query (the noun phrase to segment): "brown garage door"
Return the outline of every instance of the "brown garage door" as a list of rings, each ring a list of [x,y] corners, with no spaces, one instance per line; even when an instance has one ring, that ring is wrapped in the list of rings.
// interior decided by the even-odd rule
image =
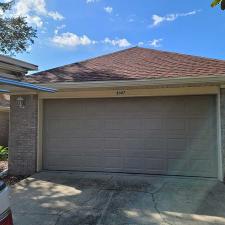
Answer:
[[[182,96],[180,97],[125,98],[103,99],[78,99],[44,100],[44,133],[43,154],[44,169],[53,170],[105,171],[116,172],[159,174],[217,177],[217,152],[216,139],[215,96]]]

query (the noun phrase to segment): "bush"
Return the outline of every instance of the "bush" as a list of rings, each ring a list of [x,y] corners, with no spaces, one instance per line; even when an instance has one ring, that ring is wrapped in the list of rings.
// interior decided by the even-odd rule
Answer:
[[[0,160],[3,161],[8,159],[8,147],[0,146]]]

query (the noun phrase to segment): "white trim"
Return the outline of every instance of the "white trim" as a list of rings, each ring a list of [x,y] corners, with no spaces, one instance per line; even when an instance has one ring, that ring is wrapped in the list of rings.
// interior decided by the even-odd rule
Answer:
[[[113,98],[136,97],[143,97],[166,96],[173,96],[196,95],[204,95],[215,94],[215,96],[218,92],[218,87],[214,86],[202,86],[198,87],[187,87],[167,88],[169,87],[163,88],[150,88],[152,87],[145,88],[141,87],[137,88],[132,88],[128,87],[124,88],[108,88],[102,89],[104,88],[86,89],[76,89],[65,91],[58,91],[54,93],[39,93],[39,98],[44,99],[51,99],[74,98]]]
[[[0,106],[0,112],[9,112],[10,111],[10,107],[6,107]]]
[[[37,70],[38,68],[39,67],[33,64],[29,63],[28,63],[24,61],[12,58],[12,57],[0,55],[0,62],[7,64],[9,64],[17,67],[21,67],[27,70]]]
[[[173,85],[182,85],[199,84],[203,85],[212,84],[225,83],[225,75],[223,76],[209,76],[205,77],[205,76],[195,78],[191,77],[168,78],[153,79],[131,80],[104,81],[76,82],[69,82],[47,83],[40,83],[40,85],[59,89],[80,88],[85,88],[114,87],[127,87],[127,86],[131,87],[144,86]]]
[[[0,70],[0,77],[11,79],[19,80],[19,77],[16,76],[5,72],[1,72]],[[2,87],[2,84],[1,85]]]
[[[78,89],[84,89],[107,88],[153,88],[155,89],[165,87],[169,88],[180,87],[197,87],[212,86],[216,87],[225,85],[225,76],[207,76],[209,77],[191,78],[184,77],[174,78],[149,79],[137,80],[126,80],[128,81],[123,80],[111,81],[101,81],[79,82],[69,82],[47,83],[36,83],[44,87],[54,88],[60,91],[74,91]],[[10,87],[11,95],[23,94],[33,94],[31,93],[38,94],[22,88],[18,88]]]
[[[8,93],[8,95],[12,96],[15,95],[35,95],[39,93],[36,91],[37,92],[33,91],[32,92],[28,89],[27,89],[23,91],[17,91],[13,90],[15,91],[13,92]],[[10,91],[13,91],[9,89],[11,88],[9,88],[7,89]]]
[[[217,139],[218,155],[218,179],[223,182],[224,178],[223,167],[223,161],[222,146],[222,142],[221,125],[221,108],[220,89],[218,90],[217,99]]]
[[[16,72],[23,73],[25,74],[27,71],[28,70],[24,68],[19,66],[8,64],[0,61],[0,69],[4,69],[3,70]]]
[[[43,153],[42,148],[42,143],[43,135],[42,137],[43,125],[43,100],[39,98],[38,99],[38,114],[37,131],[37,158],[36,171],[38,172],[42,170],[42,163],[43,159],[42,158],[43,156],[42,151]]]

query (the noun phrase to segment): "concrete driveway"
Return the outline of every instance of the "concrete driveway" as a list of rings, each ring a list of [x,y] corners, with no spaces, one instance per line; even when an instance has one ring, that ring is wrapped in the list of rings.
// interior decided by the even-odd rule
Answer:
[[[214,180],[210,179],[181,178],[137,175],[122,175],[94,173],[46,172],[41,172],[23,181],[12,187],[11,194],[11,203],[15,221],[15,225],[146,225],[155,224],[170,225],[206,225],[225,224],[225,185]]]

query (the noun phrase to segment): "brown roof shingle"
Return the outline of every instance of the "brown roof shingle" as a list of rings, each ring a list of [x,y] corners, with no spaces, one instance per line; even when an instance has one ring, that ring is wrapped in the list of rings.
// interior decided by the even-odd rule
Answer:
[[[30,82],[39,83],[71,82],[99,81],[126,80],[154,79],[161,78],[197,77],[216,76],[225,75],[225,61],[194,56],[156,50],[137,47],[133,47],[128,49],[95,58],[84,61],[63,66],[37,73],[26,77],[25,80]]]

